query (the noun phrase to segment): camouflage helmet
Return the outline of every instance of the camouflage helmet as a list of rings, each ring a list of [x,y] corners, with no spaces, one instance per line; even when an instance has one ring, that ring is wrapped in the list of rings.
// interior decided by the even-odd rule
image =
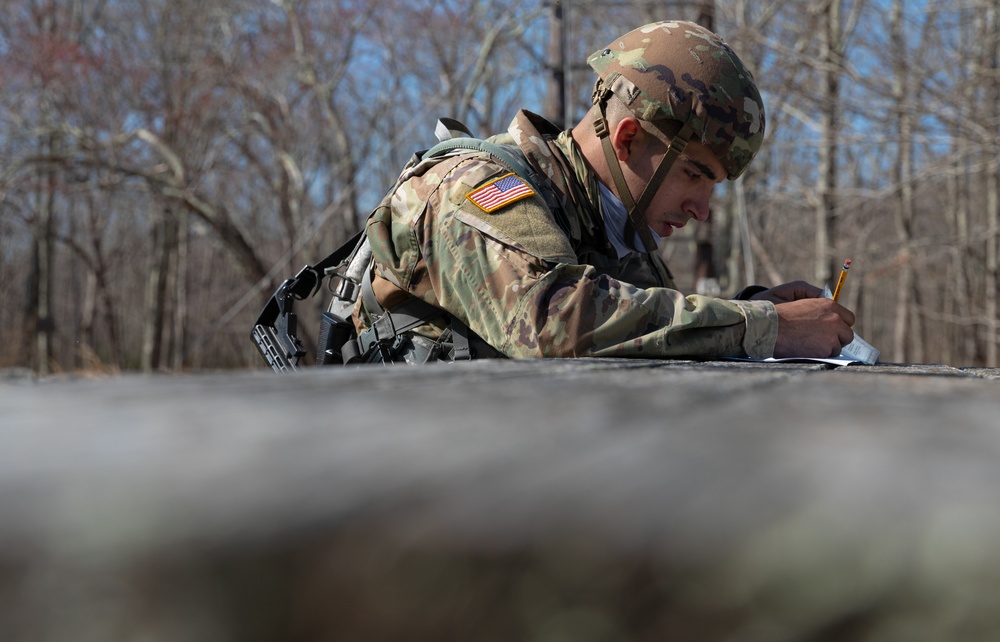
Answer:
[[[721,37],[695,23],[678,21],[661,21],[634,29],[588,58],[588,62],[599,76],[594,94],[596,104],[608,90],[618,97],[638,119],[654,122],[671,120],[690,125],[692,132],[691,140],[698,140],[710,148],[723,165],[730,179],[740,177],[763,143],[765,116],[763,102],[751,74]]]

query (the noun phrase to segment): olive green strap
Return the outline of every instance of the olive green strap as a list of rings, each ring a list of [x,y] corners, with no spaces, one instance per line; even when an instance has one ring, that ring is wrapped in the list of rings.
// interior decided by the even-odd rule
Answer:
[[[657,249],[648,227],[643,220],[643,211],[637,208],[618,161],[611,139],[606,116],[606,100],[602,100],[599,104],[599,114],[594,123],[595,131],[601,141],[608,166],[610,170],[620,199],[625,206],[628,215],[624,232],[625,241],[630,247],[634,242],[634,238],[637,232],[647,253]]]
[[[624,235],[625,242],[632,246],[634,236],[638,234],[646,252],[651,252],[657,249],[645,219],[645,212],[653,199],[667,173],[683,152],[693,133],[691,126],[686,122],[669,143],[667,151],[645,187],[637,203],[633,198],[623,174],[612,144],[605,111],[606,100],[600,100],[599,105],[599,115],[594,122],[595,132],[601,140],[605,156],[620,199],[625,206],[628,213]]]
[[[669,143],[665,154],[646,187],[638,202],[637,207],[640,211],[644,211],[649,205],[667,173],[685,149],[693,133],[691,126],[686,123]]]

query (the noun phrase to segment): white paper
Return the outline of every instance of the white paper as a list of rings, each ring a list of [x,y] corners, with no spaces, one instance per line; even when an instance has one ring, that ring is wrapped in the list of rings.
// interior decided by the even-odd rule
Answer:
[[[878,362],[880,355],[880,351],[876,348],[867,342],[855,331],[854,340],[843,348],[841,353],[836,361],[846,360],[847,363],[858,362],[873,365]],[[832,291],[827,283],[822,294],[822,298],[832,298]]]

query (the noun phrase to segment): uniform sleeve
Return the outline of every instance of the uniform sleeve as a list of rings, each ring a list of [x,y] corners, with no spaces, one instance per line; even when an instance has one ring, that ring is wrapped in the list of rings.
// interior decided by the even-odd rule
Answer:
[[[672,275],[664,259],[657,253],[649,253],[633,252],[620,260],[620,265],[618,271],[618,278],[642,288],[655,287],[677,288]]]
[[[421,252],[421,270],[390,275],[399,286],[424,297],[457,317],[506,356],[517,358],[593,356],[650,358],[671,357],[771,357],[777,333],[777,317],[772,303],[731,301],[681,293],[665,287],[640,288],[597,272],[592,266],[576,264],[568,242],[540,197],[524,198],[488,213],[467,197],[478,185],[495,179],[496,169],[478,160],[456,165],[432,192],[424,191],[426,206],[419,217],[412,217],[409,237]]]

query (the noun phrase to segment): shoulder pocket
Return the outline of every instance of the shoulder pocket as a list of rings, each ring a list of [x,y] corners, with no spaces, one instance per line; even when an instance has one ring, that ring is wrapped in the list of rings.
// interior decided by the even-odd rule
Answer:
[[[569,241],[540,196],[536,194],[506,206],[492,213],[488,213],[467,200],[454,213],[455,217],[484,234],[500,242],[550,262],[575,264],[577,260]]]

